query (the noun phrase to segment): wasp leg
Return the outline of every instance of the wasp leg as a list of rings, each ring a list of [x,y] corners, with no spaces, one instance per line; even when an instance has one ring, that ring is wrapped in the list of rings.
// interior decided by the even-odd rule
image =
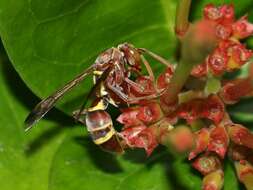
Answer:
[[[128,84],[136,89],[139,93],[143,93],[144,89],[141,85],[133,81],[128,78],[124,78],[124,81]]]
[[[171,67],[172,65],[169,61],[162,57],[158,55],[151,51],[144,48],[138,48],[138,49],[141,53],[145,53],[152,57],[154,59],[158,61],[168,67]]]
[[[138,75],[136,76],[141,76],[142,74],[140,71],[135,68],[131,67],[129,67],[128,70],[130,73],[134,73]]]
[[[164,89],[160,91],[159,91],[155,94],[147,95],[139,97],[129,97],[128,95],[121,91],[121,89],[116,87],[109,84],[107,84],[108,88],[121,98],[122,100],[129,104],[132,104],[137,102],[141,100],[147,100],[154,99],[162,95],[165,91]]]
[[[85,125],[86,124],[85,119],[85,117],[83,117],[87,114],[87,110],[85,108],[80,114],[80,109],[74,111],[73,110],[72,115],[75,120],[76,121],[77,121]]]
[[[163,93],[163,91],[164,93],[166,89],[159,90],[157,87],[155,82],[153,80],[155,91],[155,93],[151,95],[145,95],[141,97],[130,98],[126,98],[135,101],[137,101],[147,99],[151,99],[156,98],[162,95]],[[123,80],[129,84],[129,85],[134,86],[136,91],[140,93],[143,93],[144,91],[143,87],[141,86],[137,83],[133,81],[128,78],[126,78]]]
[[[151,67],[149,63],[143,55],[141,55],[141,57],[142,61],[145,66],[148,73],[149,77],[153,83],[154,87],[156,92],[159,92],[159,90],[158,90],[154,75],[154,74]],[[143,89],[142,86],[141,86],[135,82],[129,79],[130,78],[125,78],[125,81],[129,84],[135,87],[135,88],[139,93],[143,93]]]
[[[145,66],[151,80],[154,82],[155,80],[154,74],[152,69],[149,63],[143,55],[141,55],[141,57],[142,61]]]
[[[156,83],[153,71],[149,63],[144,56],[141,56],[143,62],[148,72],[151,79],[153,79],[152,82],[153,80],[153,84],[155,88],[155,91],[158,92],[159,91],[157,85],[157,83]]]

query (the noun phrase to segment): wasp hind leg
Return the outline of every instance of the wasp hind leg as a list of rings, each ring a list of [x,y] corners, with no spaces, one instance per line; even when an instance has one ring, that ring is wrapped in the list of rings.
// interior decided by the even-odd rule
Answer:
[[[74,111],[73,110],[72,115],[75,120],[76,121],[81,123],[85,125],[86,121],[85,123],[85,115],[87,114],[87,110],[85,108],[80,114],[80,109]]]

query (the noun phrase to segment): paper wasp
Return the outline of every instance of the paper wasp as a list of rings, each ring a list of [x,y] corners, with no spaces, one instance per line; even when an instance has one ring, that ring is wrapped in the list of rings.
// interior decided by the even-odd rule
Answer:
[[[86,124],[88,130],[95,144],[96,144],[102,147],[106,150],[116,152],[122,152],[123,148],[119,137],[115,129],[114,129],[112,120],[109,114],[105,111],[108,105],[111,104],[117,107],[122,104],[129,105],[141,100],[150,99],[160,96],[164,91],[157,89],[155,93],[146,95],[144,92],[142,96],[130,97],[126,89],[134,87],[141,95],[143,91],[142,87],[130,78],[133,73],[140,74],[141,70],[141,64],[142,62],[145,66],[150,78],[154,81],[154,76],[151,67],[142,54],[146,54],[164,65],[169,66],[169,64],[165,59],[146,49],[142,48],[135,48],[132,44],[125,43],[109,49],[100,54],[95,61],[95,63],[89,67],[79,75],[48,97],[40,102],[32,111],[25,120],[27,126],[26,130],[30,129],[33,125],[45,115],[63,95],[81,82],[89,75],[93,75],[94,85],[88,95],[87,99],[95,97],[90,107],[85,108],[86,103],[84,103],[80,110],[74,112],[74,118],[82,123]]]

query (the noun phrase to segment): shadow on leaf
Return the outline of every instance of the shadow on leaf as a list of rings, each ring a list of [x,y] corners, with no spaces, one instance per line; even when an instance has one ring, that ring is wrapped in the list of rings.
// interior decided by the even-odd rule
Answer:
[[[77,136],[79,137],[74,137],[74,141],[78,144],[85,147],[88,151],[87,157],[88,155],[96,167],[106,173],[118,173],[123,172],[123,171],[119,163],[116,158],[116,156],[110,153],[105,152],[99,149],[97,145],[94,144],[90,138],[81,136]]]

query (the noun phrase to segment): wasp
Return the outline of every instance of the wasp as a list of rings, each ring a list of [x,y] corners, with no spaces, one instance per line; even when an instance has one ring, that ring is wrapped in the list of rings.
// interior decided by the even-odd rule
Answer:
[[[78,111],[73,112],[73,115],[76,120],[86,125],[89,133],[92,138],[94,143],[100,146],[107,151],[116,152],[123,152],[124,149],[122,140],[114,128],[112,120],[110,116],[106,111],[109,104],[117,107],[123,104],[128,105],[133,104],[139,101],[158,97],[164,92],[161,90],[157,90],[152,94],[148,94],[142,93],[144,88],[130,78],[132,74],[140,75],[142,63],[145,67],[150,77],[154,82],[154,75],[150,65],[143,55],[146,54],[166,66],[170,65],[167,60],[156,54],[144,48],[135,48],[132,44],[124,43],[117,46],[117,48],[113,47],[104,51],[98,56],[93,64],[61,88],[48,97],[44,99],[39,103],[38,103],[25,120],[26,127],[26,131],[28,130],[48,112],[55,104],[66,93],[85,79],[88,75],[92,75],[93,77],[94,84],[87,97],[86,100],[93,98],[91,105],[85,109],[87,100]],[[132,88],[137,89],[137,90],[141,96],[130,96],[127,89]]]

